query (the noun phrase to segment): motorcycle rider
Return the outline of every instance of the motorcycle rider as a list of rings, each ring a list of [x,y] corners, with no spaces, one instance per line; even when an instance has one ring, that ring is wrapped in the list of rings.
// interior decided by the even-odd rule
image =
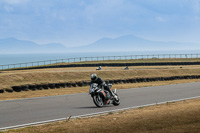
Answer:
[[[99,76],[98,78],[97,74],[92,74],[91,77],[91,84],[94,83],[98,84],[99,87],[100,85],[100,87],[105,89],[106,90],[110,92],[111,96],[114,96],[112,97],[116,98],[115,94],[113,93],[105,82],[106,81],[103,81]]]

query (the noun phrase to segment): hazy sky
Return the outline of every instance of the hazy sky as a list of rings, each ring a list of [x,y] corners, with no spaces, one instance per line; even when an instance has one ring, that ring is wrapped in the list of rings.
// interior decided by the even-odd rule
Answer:
[[[0,39],[4,38],[13,37],[24,40],[30,40],[39,43],[48,43],[52,42],[61,43],[67,46],[72,46],[85,45],[93,42],[103,37],[107,37],[114,38],[122,35],[126,35],[130,34],[152,40],[166,41],[195,42],[200,42],[200,0],[0,0]]]

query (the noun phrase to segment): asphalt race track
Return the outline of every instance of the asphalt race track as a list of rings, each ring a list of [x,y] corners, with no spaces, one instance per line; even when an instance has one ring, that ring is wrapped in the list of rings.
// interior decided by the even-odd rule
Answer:
[[[14,100],[0,101],[0,130],[4,129],[30,125],[48,122],[59,120],[63,120],[70,116],[74,117],[88,115],[110,111],[114,111],[115,110],[141,106],[145,105],[158,104],[164,102],[176,100],[187,99],[196,97],[200,97],[200,82],[195,83],[189,83],[185,84],[171,85],[152,87],[147,87],[130,89],[118,90],[118,93],[121,99],[121,104],[116,107],[112,105],[107,106],[102,108],[97,108],[94,104],[90,95],[84,93],[71,95],[67,95],[46,97],[25,99],[18,100]]]

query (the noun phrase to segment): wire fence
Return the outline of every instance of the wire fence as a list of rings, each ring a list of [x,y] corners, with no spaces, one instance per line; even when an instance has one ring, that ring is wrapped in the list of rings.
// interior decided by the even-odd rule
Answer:
[[[36,66],[50,65],[60,63],[73,63],[77,62],[92,61],[103,61],[116,60],[120,60],[141,59],[162,59],[183,58],[187,59],[194,58],[200,58],[200,54],[154,54],[150,55],[134,55],[116,56],[108,56],[90,57],[86,57],[70,58],[62,59],[50,60],[40,61],[30,62],[22,63],[12,64],[0,65],[0,70],[3,70],[17,68],[38,67]]]

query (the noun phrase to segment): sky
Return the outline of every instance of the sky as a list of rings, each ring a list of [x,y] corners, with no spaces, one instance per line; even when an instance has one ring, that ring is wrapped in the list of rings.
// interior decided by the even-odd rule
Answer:
[[[200,43],[200,0],[0,0],[0,39],[12,37],[22,40],[29,40],[40,44],[49,43],[61,43],[67,47],[71,47],[85,45],[92,43],[104,37],[113,38],[125,35],[133,35],[151,40],[160,41],[168,41],[189,42]]]

